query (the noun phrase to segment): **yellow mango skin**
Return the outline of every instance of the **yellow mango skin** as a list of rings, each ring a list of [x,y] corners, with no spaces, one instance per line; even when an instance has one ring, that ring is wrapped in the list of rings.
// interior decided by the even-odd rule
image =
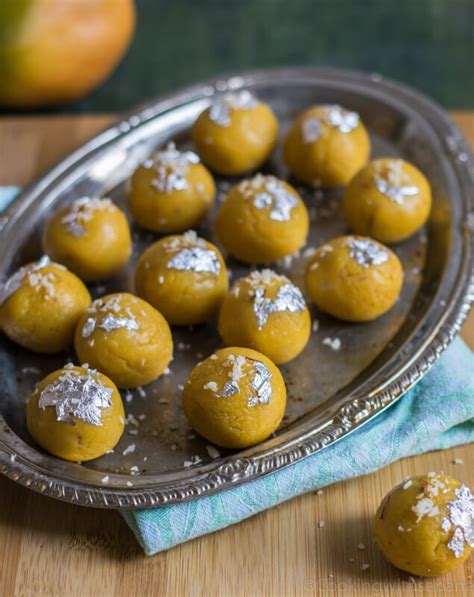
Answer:
[[[106,280],[124,268],[128,262],[132,251],[132,245],[130,229],[124,213],[117,207],[113,205],[112,210],[95,210],[92,215],[92,219],[84,224],[85,232],[82,236],[76,236],[69,231],[66,224],[61,221],[71,211],[71,207],[67,207],[59,211],[48,221],[43,234],[43,249],[54,260],[64,265],[82,279],[87,282]]]
[[[120,394],[111,380],[101,373],[97,373],[98,378],[105,386],[113,389],[112,400],[112,406],[102,410],[102,425],[98,426],[90,424],[75,417],[71,417],[74,421],[74,426],[64,421],[58,421],[55,406],[49,406],[43,409],[39,407],[39,400],[42,390],[65,372],[72,372],[76,371],[80,374],[85,374],[87,370],[81,367],[76,367],[69,369],[61,369],[52,373],[41,381],[27,405],[27,425],[29,432],[38,444],[49,453],[62,459],[75,462],[85,462],[99,457],[115,447],[119,441],[124,429],[125,417],[123,405]]]
[[[92,309],[85,312],[78,322],[75,335],[75,349],[80,362],[86,362],[92,367],[99,370],[109,377],[120,388],[130,388],[148,384],[158,378],[169,365],[173,352],[173,343],[170,328],[164,317],[146,301],[127,293],[116,293],[101,297],[99,304],[120,299],[120,310],[116,312],[110,311],[100,311],[91,312],[97,301],[93,303]],[[128,317],[127,309],[132,313],[139,327],[138,331],[124,328],[109,331],[96,327],[90,336],[84,338],[82,334],[83,327],[89,317],[94,317],[98,324],[110,313],[117,317]]]
[[[389,256],[388,260],[381,264],[364,267],[356,262],[350,255],[350,250],[345,243],[350,238],[362,239],[365,237],[349,236],[343,236],[325,243],[311,258],[308,262],[306,269],[306,286],[311,299],[318,308],[342,320],[354,322],[371,321],[381,316],[393,306],[400,292],[403,281],[403,272],[401,264],[397,256],[387,247],[381,246],[387,251]],[[331,246],[334,250],[325,252],[322,247]]]
[[[456,558],[454,552],[446,546],[453,533],[452,529],[446,533],[441,527],[441,521],[448,515],[447,502],[456,500],[454,490],[462,484],[454,478],[441,474],[441,479],[446,483],[447,493],[440,492],[433,500],[439,509],[439,515],[431,517],[425,516],[417,523],[417,514],[410,509],[417,503],[416,496],[423,492],[424,484],[430,480],[424,476],[418,476],[411,479],[413,485],[403,490],[404,483],[396,487],[384,497],[376,513],[374,520],[374,531],[377,544],[386,557],[394,566],[411,574],[422,576],[436,576],[453,570],[461,565],[469,556],[472,550],[466,543],[461,557]],[[405,531],[399,531],[399,526],[403,527]],[[412,530],[407,532],[408,527]]]
[[[214,205],[216,193],[216,188],[212,176],[205,166],[199,164],[189,164],[186,179],[188,184],[187,188],[166,193],[161,192],[152,186],[152,182],[157,177],[155,168],[147,168],[141,166],[132,174],[130,189],[128,196],[128,206],[134,220],[139,226],[151,231],[165,234],[182,232],[195,227]]]
[[[240,191],[239,185],[233,186],[220,206],[216,218],[216,232],[219,239],[230,254],[237,259],[246,263],[254,264],[259,263],[264,264],[272,262],[295,253],[305,244],[309,227],[309,219],[308,212],[304,203],[294,188],[288,184],[280,181],[285,188],[297,199],[298,203],[290,212],[290,219],[285,221],[275,221],[269,217],[270,208],[260,209],[253,204],[253,197],[260,192],[265,192],[263,188],[256,188],[251,198]]]
[[[205,110],[197,119],[192,130],[193,141],[201,158],[215,172],[222,175],[232,176],[244,174],[257,170],[268,158],[276,144],[278,133],[278,122],[271,108],[265,103],[260,102],[252,109],[231,109],[230,117],[231,121],[229,126],[218,125],[209,118],[209,109]]]
[[[419,230],[426,222],[430,213],[432,201],[431,188],[426,178],[416,167],[405,161],[388,158],[381,158],[371,162],[354,177],[345,191],[343,205],[344,215],[351,229],[357,234],[370,236],[383,243],[396,243],[404,240]],[[419,194],[412,196],[405,196],[402,204],[398,203],[379,191],[375,183],[375,176],[385,174],[393,162],[402,162],[403,186],[413,185],[419,188]]]
[[[277,367],[264,355],[256,351],[244,348],[231,347],[219,350],[213,354],[215,358],[209,357],[197,365],[188,378],[183,391],[183,408],[188,421],[197,432],[211,442],[223,447],[235,449],[245,448],[265,440],[276,430],[283,417],[286,405],[286,387],[282,376]],[[220,391],[229,377],[230,368],[223,366],[229,355],[240,355],[250,360],[246,363],[244,371],[253,375],[252,359],[263,362],[271,372],[272,395],[268,404],[258,404],[249,408],[248,401],[252,393],[248,376],[239,380],[240,392],[226,398],[218,397],[209,389],[203,389],[208,382],[216,382]]]
[[[228,346],[240,346],[249,348],[259,351],[269,358],[277,365],[289,362],[303,351],[309,339],[311,332],[311,319],[308,309],[296,312],[279,312],[271,313],[263,326],[260,330],[253,306],[254,291],[247,276],[237,281],[232,289],[225,297],[220,311],[218,329],[224,344]],[[265,285],[265,297],[273,300],[276,296],[280,287],[290,281],[273,278],[269,284]]]
[[[284,142],[284,157],[288,166],[295,177],[306,184],[329,188],[347,185],[356,173],[366,164],[370,154],[371,148],[369,136],[362,122],[353,130],[347,133],[343,133],[336,128],[322,123],[320,139],[311,143],[304,143],[302,131],[302,123],[308,119],[323,117],[326,113],[325,106],[314,106],[298,116],[293,123]]]
[[[55,277],[54,284],[54,296],[46,298],[45,289],[31,287],[27,281],[23,280],[22,286],[0,306],[0,328],[10,339],[23,347],[38,353],[53,354],[66,350],[72,343],[76,326],[79,319],[91,303],[91,297],[88,290],[79,278],[61,266],[52,263],[38,271],[44,274],[52,273]]]
[[[24,108],[61,104],[78,99],[99,85],[113,70],[129,45],[135,26],[135,10],[133,0],[85,0],[75,1],[53,0],[6,0],[0,10],[0,106]]]
[[[216,275],[210,273],[171,269],[167,267],[168,261],[187,245],[170,251],[169,243],[180,236],[169,236],[158,241],[149,247],[140,258],[137,265],[135,277],[135,283],[137,294],[156,308],[166,319],[170,325],[192,325],[206,322],[217,312],[228,289],[228,276],[224,260],[218,249],[212,244],[206,241],[206,248],[215,252],[220,264],[220,272]]]

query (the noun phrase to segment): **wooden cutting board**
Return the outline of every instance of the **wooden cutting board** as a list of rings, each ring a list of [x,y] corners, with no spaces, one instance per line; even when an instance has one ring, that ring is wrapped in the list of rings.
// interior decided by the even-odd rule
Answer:
[[[402,460],[372,475],[336,484],[324,490],[323,495],[307,494],[222,531],[193,541],[151,558],[146,558],[117,512],[82,508],[40,496],[0,476],[0,593],[1,597],[39,595],[95,596],[167,595],[244,596],[318,594],[351,595],[389,595],[474,594],[473,557],[462,567],[453,573],[437,579],[413,579],[387,564],[372,541],[371,519],[382,496],[406,476],[442,469],[474,487],[474,445]],[[0,118],[0,184],[25,185],[64,155],[113,120],[111,116]],[[454,118],[474,145],[474,112],[454,113]],[[473,312],[463,331],[463,336],[474,350],[474,316]],[[370,566],[366,571],[360,568],[366,562]],[[325,522],[323,529],[318,527],[320,520]]]

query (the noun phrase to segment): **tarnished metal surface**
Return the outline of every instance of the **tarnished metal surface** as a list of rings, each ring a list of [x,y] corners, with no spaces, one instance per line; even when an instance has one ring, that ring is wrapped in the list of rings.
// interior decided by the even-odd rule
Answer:
[[[268,441],[239,453],[218,450],[220,456],[188,426],[181,409],[181,388],[194,364],[220,346],[215,321],[199,327],[173,330],[175,352],[169,373],[146,388],[122,392],[128,417],[127,429],[116,451],[84,466],[60,461],[37,449],[26,430],[24,406],[37,380],[68,362],[74,355],[38,356],[18,348],[2,338],[0,342],[0,470],[11,478],[51,496],[81,504],[103,507],[144,507],[180,501],[222,490],[268,473],[327,446],[361,425],[400,397],[431,366],[459,329],[473,298],[472,274],[473,230],[472,166],[464,138],[439,108],[410,89],[368,75],[333,70],[291,69],[250,73],[208,82],[156,101],[135,112],[79,149],[22,194],[7,212],[0,236],[0,276],[8,276],[15,268],[42,255],[38,241],[46,218],[57,208],[85,195],[107,195],[123,206],[127,179],[139,163],[146,160],[153,150],[175,140],[179,148],[190,149],[189,127],[217,91],[248,89],[273,106],[282,124],[282,135],[296,114],[314,103],[338,103],[359,114],[370,130],[374,157],[401,156],[413,162],[428,176],[434,191],[434,205],[428,229],[394,248],[404,266],[405,280],[401,297],[393,309],[378,321],[365,324],[346,324],[311,310],[319,324],[303,354],[282,369],[289,392],[287,414],[278,432]],[[275,268],[304,290],[303,267],[313,247],[347,231],[340,209],[340,192],[313,191],[296,184],[311,213],[311,233],[307,247],[296,258],[285,260]],[[138,257],[156,237],[134,228],[134,254],[128,271],[104,285],[91,287],[94,297],[121,290],[133,292],[133,271]],[[289,178],[278,149],[263,172]],[[213,213],[198,230],[199,234],[216,243],[212,230]],[[228,259],[233,281],[250,270]],[[218,179],[220,196],[236,181]]]

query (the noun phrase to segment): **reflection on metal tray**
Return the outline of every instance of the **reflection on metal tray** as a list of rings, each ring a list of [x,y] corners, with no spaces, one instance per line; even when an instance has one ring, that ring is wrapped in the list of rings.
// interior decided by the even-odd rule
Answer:
[[[428,229],[394,248],[406,269],[402,295],[393,309],[379,320],[365,324],[346,324],[312,310],[312,318],[320,323],[303,354],[282,369],[287,384],[289,397],[285,419],[276,434],[266,442],[239,453],[221,450],[219,458],[188,425],[181,409],[180,387],[196,362],[220,345],[214,321],[194,329],[173,329],[175,353],[170,372],[143,390],[133,390],[124,406],[139,424],[137,435],[128,434],[129,424],[115,452],[83,465],[61,461],[38,450],[26,431],[24,407],[37,380],[70,360],[74,355],[38,356],[23,350],[2,339],[0,343],[0,471],[19,482],[45,494],[80,504],[105,507],[144,507],[180,501],[219,491],[268,473],[304,457],[338,440],[394,402],[431,366],[459,329],[472,301],[473,233],[472,166],[464,139],[440,109],[414,91],[377,77],[335,70],[290,69],[250,73],[211,81],[150,103],[87,143],[28,189],[8,208],[6,224],[0,234],[0,276],[6,276],[22,263],[40,256],[40,234],[45,220],[55,209],[82,195],[109,195],[122,207],[129,174],[155,149],[173,138],[181,148],[190,147],[189,127],[218,90],[249,88],[274,107],[285,132],[292,117],[312,103],[339,103],[360,113],[371,134],[374,156],[402,156],[416,164],[428,177],[434,190],[434,205]],[[346,231],[340,208],[341,192],[323,192],[299,187],[311,214],[310,248]],[[133,290],[133,271],[138,256],[154,239],[153,235],[134,228],[134,254],[128,270],[105,285],[90,288],[95,296],[115,290]],[[304,249],[300,255],[275,267],[303,288],[302,279],[306,258]],[[264,170],[284,178],[289,176],[277,149]],[[198,229],[199,234],[213,240],[213,213]],[[248,268],[228,260],[233,280],[246,273]],[[321,342],[325,338],[340,339],[339,351]],[[233,181],[218,179],[220,196]],[[123,451],[133,443],[136,450],[124,456]]]

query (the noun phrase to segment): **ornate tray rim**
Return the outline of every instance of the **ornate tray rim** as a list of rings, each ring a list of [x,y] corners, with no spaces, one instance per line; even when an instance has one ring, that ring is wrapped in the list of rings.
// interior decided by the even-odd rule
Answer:
[[[116,508],[144,508],[180,502],[222,491],[271,473],[309,456],[349,434],[393,404],[427,372],[458,333],[474,301],[474,198],[472,191],[474,180],[474,165],[467,142],[442,109],[425,96],[405,86],[383,78],[379,75],[335,69],[305,68],[286,68],[243,72],[215,78],[154,100],[136,109],[76,150],[26,189],[0,217],[0,232],[12,226],[29,204],[94,150],[129,133],[133,129],[173,107],[227,89],[237,89],[270,80],[283,80],[287,83],[308,80],[335,83],[339,81],[359,87],[370,88],[403,104],[423,116],[440,138],[445,141],[445,151],[454,166],[462,192],[464,229],[458,231],[462,248],[456,284],[452,289],[452,298],[430,335],[425,334],[417,353],[408,358],[404,365],[365,397],[346,400],[323,425],[310,429],[280,446],[271,445],[263,452],[252,457],[252,449],[226,457],[224,463],[211,463],[181,475],[178,480],[166,481],[143,488],[117,489],[68,480],[58,473],[46,474],[16,452],[14,435],[0,414],[0,472],[16,482],[48,496],[85,506]],[[468,157],[460,161],[461,154]]]

